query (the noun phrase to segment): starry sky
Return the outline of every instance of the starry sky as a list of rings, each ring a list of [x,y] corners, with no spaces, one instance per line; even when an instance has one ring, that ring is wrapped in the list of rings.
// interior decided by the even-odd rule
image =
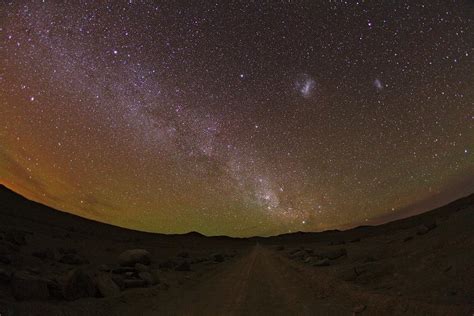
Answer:
[[[207,235],[264,236],[299,231],[317,231],[373,224],[418,213],[474,192],[474,132],[473,1],[219,1],[70,1],[34,0],[0,2],[0,183],[25,196],[58,209],[103,222],[140,230],[167,233],[201,232]]]

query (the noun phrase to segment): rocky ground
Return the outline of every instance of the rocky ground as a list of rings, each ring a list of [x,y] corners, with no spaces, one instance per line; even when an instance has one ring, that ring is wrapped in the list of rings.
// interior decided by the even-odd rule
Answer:
[[[2,187],[0,193],[0,315],[306,315],[473,315],[474,308],[474,195],[423,215],[375,227],[362,227],[343,232],[299,233],[268,238],[234,239],[226,237],[208,238],[196,233],[175,236],[136,232],[90,221],[56,211],[25,199]]]

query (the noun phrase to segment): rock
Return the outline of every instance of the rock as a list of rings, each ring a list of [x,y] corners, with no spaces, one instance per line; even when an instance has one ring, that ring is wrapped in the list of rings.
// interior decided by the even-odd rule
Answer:
[[[344,248],[340,248],[340,249],[328,251],[320,254],[319,256],[333,260],[334,260],[347,255],[347,250]]]
[[[305,247],[304,252],[309,255],[313,255],[314,251],[314,250],[310,248],[306,248]]]
[[[46,249],[44,250],[36,251],[32,253],[32,255],[42,260],[57,260],[58,258],[58,254],[54,251],[51,249]]]
[[[215,262],[223,262],[224,260],[224,255],[219,253],[215,254],[212,257]]]
[[[139,272],[149,272],[150,269],[149,266],[139,263],[135,264],[135,270]]]
[[[360,242],[361,240],[361,238],[357,237],[352,239],[348,242],[353,243]]]
[[[76,249],[72,248],[67,248],[59,247],[58,250],[59,253],[63,255],[70,254],[76,254],[78,253]]]
[[[142,279],[126,279],[123,281],[124,283],[125,288],[131,288],[144,287],[147,285],[147,281],[146,281]]]
[[[298,252],[302,250],[302,248],[298,248],[296,249],[290,250],[288,253],[289,256],[293,255]]]
[[[64,299],[63,291],[60,285],[57,281],[58,280],[48,280],[48,285],[47,283],[49,293],[51,297],[62,300],[63,299]]]
[[[125,287],[124,278],[120,275],[115,275],[117,274],[109,276],[111,277],[111,278],[114,282],[121,290],[125,289]]]
[[[354,267],[354,270],[357,275],[357,283],[363,284],[374,283],[378,282],[381,279],[387,277],[394,277],[393,272],[393,267],[389,264],[382,262],[372,262],[363,264]]]
[[[96,295],[96,287],[94,282],[91,276],[82,269],[74,269],[67,274],[64,282],[64,286],[63,290],[64,298],[68,300],[75,300],[84,297],[91,297]]]
[[[366,263],[372,262],[376,262],[377,260],[377,259],[371,256],[366,256],[368,257],[364,258],[363,262]]]
[[[111,272],[115,274],[124,274],[128,272],[134,272],[136,271],[134,267],[118,267],[111,270]]]
[[[329,266],[330,264],[330,260],[327,258],[323,258],[323,259],[316,261],[311,265],[315,266]]]
[[[89,262],[88,260],[76,254],[64,254],[59,260],[59,262],[72,265],[79,265],[88,264]]]
[[[359,305],[358,305],[353,308],[353,312],[355,313],[359,313],[363,312],[366,308],[366,305],[361,304]]]
[[[188,252],[184,251],[182,252],[181,252],[176,256],[183,258],[189,258],[190,256]]]
[[[328,244],[331,245],[341,245],[347,243],[343,240],[338,240],[336,241],[332,241]]]
[[[110,266],[106,264],[102,264],[98,266],[97,269],[102,272],[111,272],[111,270],[112,270]]]
[[[11,264],[12,260],[12,256],[8,254],[0,254],[0,263],[5,264]]]
[[[407,242],[413,240],[414,237],[412,236],[408,236],[404,238],[403,241],[403,242]]]
[[[307,254],[306,251],[302,250],[298,250],[293,252],[292,252],[289,257],[291,259],[299,259],[303,260]]]
[[[145,265],[149,265],[151,262],[151,256],[149,252],[147,250],[143,249],[130,249],[132,250],[127,250],[121,253],[118,258],[119,264],[122,266],[133,266],[137,263],[141,263]]]
[[[429,229],[424,225],[422,225],[418,227],[417,230],[417,234],[419,235],[423,235],[429,232]]]
[[[138,277],[142,280],[146,281],[147,285],[151,286],[156,284],[156,281],[154,276],[149,272],[139,272]]]
[[[0,254],[5,255],[9,254],[13,252],[19,252],[20,250],[20,246],[17,245],[9,242],[1,242],[0,245]]]
[[[26,245],[26,233],[19,231],[14,230],[6,232],[5,236],[5,240],[14,244],[20,246]]]
[[[115,296],[119,294],[120,294],[120,289],[119,287],[108,274],[100,274],[96,279],[96,283],[97,289],[99,293],[102,297],[108,297]]]
[[[170,259],[167,260],[159,264],[159,268],[164,270],[168,270],[172,269],[178,265],[176,262]]]
[[[4,269],[0,268],[0,283],[8,283],[10,282],[12,277],[12,273],[11,272]]]
[[[41,270],[37,267],[30,267],[26,268],[26,271],[31,274],[38,275],[40,274]]]
[[[338,273],[338,277],[343,280],[349,282],[350,282],[354,281],[357,277],[357,273],[356,273],[354,268],[351,267],[341,271],[341,272]]]
[[[427,233],[437,227],[437,226],[436,222],[434,222],[427,224],[423,224],[418,227],[417,232],[418,235],[423,235]]]
[[[17,300],[41,300],[48,299],[49,297],[48,283],[46,279],[43,279],[38,277],[32,276],[24,272],[19,272],[14,274],[12,279],[11,284],[13,295]]]
[[[283,251],[285,249],[284,246],[280,245],[275,248],[277,251]]]
[[[175,270],[178,271],[190,271],[191,269],[191,267],[189,263],[190,262],[185,261],[181,262],[178,266],[176,266]]]

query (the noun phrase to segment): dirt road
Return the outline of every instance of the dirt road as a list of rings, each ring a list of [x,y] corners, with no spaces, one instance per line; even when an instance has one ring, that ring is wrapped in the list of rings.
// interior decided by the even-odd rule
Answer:
[[[57,306],[58,310],[51,310],[52,305],[45,306],[39,305],[23,306],[21,315],[30,315],[33,309],[39,315],[203,315],[356,315],[472,315],[469,307],[457,305],[438,305],[412,300],[406,297],[384,295],[344,282],[329,274],[326,267],[313,267],[287,259],[284,254],[257,244],[240,257],[214,269],[208,274],[189,276],[188,280],[179,287],[172,287],[165,291],[157,288],[129,291],[122,297],[98,300],[94,299],[76,301],[67,306]]]
[[[248,255],[244,257],[224,271],[207,280],[188,295],[183,302],[185,307],[181,314],[190,315],[265,315],[276,314],[288,315],[292,314],[311,315],[317,306],[323,304],[324,291],[320,287],[313,287],[311,280],[306,279],[305,275],[290,267],[269,250],[257,245],[252,250]]]
[[[170,313],[173,309],[177,315],[360,315],[379,315],[384,313],[410,315],[467,315],[467,309],[455,306],[431,305],[390,296],[386,296],[361,290],[325,274],[324,267],[307,267],[289,260],[280,255],[276,252],[257,244],[248,254],[212,277],[202,282],[195,287],[183,292],[178,306],[168,306]]]

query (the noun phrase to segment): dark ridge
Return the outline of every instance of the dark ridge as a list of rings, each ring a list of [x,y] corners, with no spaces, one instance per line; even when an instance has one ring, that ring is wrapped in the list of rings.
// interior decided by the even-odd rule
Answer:
[[[189,238],[206,238],[206,236],[198,232],[191,232],[183,234],[168,234],[144,232],[117,226],[88,219],[75,215],[57,210],[37,202],[30,200],[15,192],[5,186],[0,184],[0,201],[2,201],[0,212],[0,216],[7,216],[10,218],[9,222],[17,222],[17,228],[21,230],[24,220],[42,226],[46,229],[52,228],[62,231],[73,231],[82,234],[87,238],[94,236],[94,238],[101,236],[128,236],[127,240],[116,240],[119,241],[129,241],[129,239],[136,239],[149,237],[153,236],[167,238],[174,238],[178,237]]]
[[[345,235],[351,234],[360,237],[367,237],[387,234],[404,229],[408,229],[414,227],[439,220],[444,220],[454,213],[462,210],[474,204],[474,194],[470,195],[454,201],[438,208],[414,216],[408,217],[379,225],[364,225],[342,231],[336,230],[331,230],[320,232],[299,232],[284,234],[272,237],[270,238],[277,240],[297,239],[303,241],[319,241],[339,239],[344,239]]]
[[[65,212],[59,211],[39,203],[30,200],[20,195],[0,184],[0,198],[2,202],[1,215],[16,219],[19,230],[24,220],[42,225],[46,228],[52,228],[65,231],[74,231],[84,234],[85,237],[90,236],[110,235],[123,236],[124,231],[131,238],[158,236],[166,238],[187,237],[197,238],[232,239],[243,239],[226,236],[215,236],[209,237],[195,231],[183,234],[168,234],[144,232],[116,226],[91,220]],[[342,231],[338,230],[329,230],[321,232],[296,232],[267,237],[252,237],[247,239],[256,241],[297,239],[302,241],[321,240],[333,240],[337,235],[337,239],[343,239],[346,233],[351,233],[361,237],[375,236],[420,225],[424,223],[447,218],[451,213],[459,211],[470,205],[474,205],[474,193],[441,207],[424,213],[376,226],[365,225]]]

